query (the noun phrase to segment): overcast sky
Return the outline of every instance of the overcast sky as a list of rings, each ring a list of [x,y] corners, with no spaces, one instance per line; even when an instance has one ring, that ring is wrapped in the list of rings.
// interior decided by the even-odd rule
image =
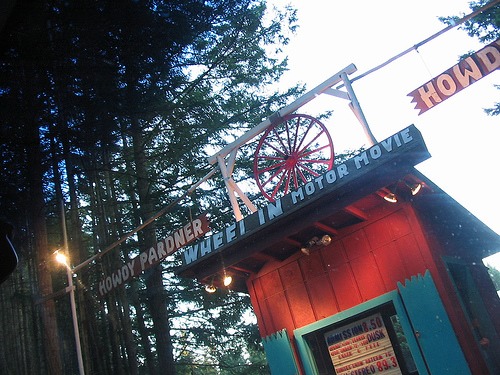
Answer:
[[[500,84],[498,70],[494,72],[419,116],[407,94],[456,64],[459,56],[469,51],[476,51],[484,47],[478,41],[467,36],[464,31],[454,28],[385,67],[353,83],[353,88],[372,131],[378,142],[413,123],[421,131],[432,157],[416,167],[424,174],[493,230],[500,234],[500,201],[498,192],[500,185],[499,163],[500,118],[488,116],[482,111],[500,100],[500,91],[494,88],[494,84]],[[354,78],[420,42],[446,27],[437,17],[471,13],[466,0],[423,0],[416,2],[396,0],[377,2],[369,0],[353,1],[302,0],[290,2],[298,9],[299,28],[285,52],[289,55],[290,70],[279,84],[287,87],[300,82],[311,89],[353,62],[359,70],[349,77]],[[334,109],[333,117],[323,122],[330,130],[336,150],[355,149],[367,143],[361,127],[343,99],[322,95],[297,112],[315,115],[322,109]],[[271,0],[276,4],[286,4],[286,0]]]

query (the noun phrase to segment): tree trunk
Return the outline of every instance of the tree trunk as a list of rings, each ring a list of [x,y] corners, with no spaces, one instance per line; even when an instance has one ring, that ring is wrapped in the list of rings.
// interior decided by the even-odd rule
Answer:
[[[27,130],[26,151],[28,163],[29,182],[31,201],[31,216],[32,230],[34,241],[34,249],[38,274],[40,296],[47,296],[53,292],[51,272],[55,264],[49,249],[47,234],[47,229],[45,219],[46,216],[43,187],[43,172],[41,146],[37,127],[35,123],[31,123],[26,126]],[[59,339],[55,308],[55,303],[53,299],[50,299],[40,305],[43,329],[44,346],[48,369],[51,375],[58,375],[63,373],[62,363],[59,348]]]
[[[158,355],[158,365],[162,373],[173,375],[176,373],[173,356],[173,348],[170,335],[170,328],[168,312],[168,297],[165,291],[162,279],[162,271],[161,264],[146,271],[145,277],[147,289],[147,302],[154,325],[153,329],[156,337],[156,348]],[[154,214],[154,206],[151,201],[146,157],[144,149],[144,144],[138,119],[132,119],[132,131],[134,156],[137,178],[137,186],[140,204],[140,211],[143,222]],[[143,230],[144,240],[143,245],[145,249],[156,246],[155,223],[153,222]]]
[[[127,360],[127,373],[133,375],[138,375],[137,351],[137,347],[134,341],[132,330],[131,315],[130,307],[125,290],[124,285],[117,287],[114,293],[116,299],[116,303],[119,307],[119,315],[123,342],[125,347]],[[119,211],[117,205],[117,199],[112,179],[109,172],[113,169],[109,161],[109,156],[106,154],[104,158],[106,167],[104,168],[105,184],[108,193],[107,194],[110,198],[110,205],[109,214],[113,233],[116,233],[117,237],[121,237],[124,232],[122,228]],[[112,254],[108,255],[110,259],[112,270],[117,269],[123,264],[123,259],[120,258],[119,249],[115,248]]]
[[[144,308],[140,301],[138,284],[137,280],[132,280],[129,292],[130,294],[131,302],[135,309],[136,315],[136,322],[141,344],[140,348],[150,375],[156,374],[154,356],[146,326],[144,314]],[[138,203],[134,197],[135,195],[134,185],[135,187],[135,181],[132,173],[126,173],[126,180],[131,200],[134,224],[135,228],[141,224],[139,212]],[[133,171],[132,163],[129,156],[129,143],[126,135],[125,127],[122,127],[121,132],[123,147],[123,158],[126,166],[126,170]],[[125,259],[127,259],[129,255],[125,254]]]

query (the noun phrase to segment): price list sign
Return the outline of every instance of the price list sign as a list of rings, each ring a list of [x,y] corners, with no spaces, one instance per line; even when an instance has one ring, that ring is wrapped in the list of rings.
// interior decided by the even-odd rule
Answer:
[[[337,375],[362,375],[381,374],[385,375],[402,374],[391,342],[382,318],[381,314],[375,314],[368,317],[350,324],[328,332],[324,335],[328,348],[330,357],[334,366]]]

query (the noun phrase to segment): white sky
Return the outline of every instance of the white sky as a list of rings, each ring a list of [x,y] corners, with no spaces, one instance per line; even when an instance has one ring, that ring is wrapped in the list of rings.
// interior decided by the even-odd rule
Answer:
[[[499,160],[500,118],[485,115],[483,108],[489,108],[500,99],[499,91],[492,86],[500,83],[498,71],[494,72],[419,116],[407,94],[457,63],[459,55],[481,49],[482,45],[463,31],[455,28],[430,42],[381,69],[353,83],[353,88],[372,131],[378,142],[413,123],[421,131],[432,157],[417,167],[424,174],[493,230],[500,234],[500,200],[498,191],[500,187]],[[439,16],[469,14],[468,1],[458,0],[384,1],[362,0],[302,0],[298,1],[270,0],[270,4],[282,5],[289,2],[298,9],[299,28],[285,52],[289,57],[290,70],[280,83],[285,88],[301,82],[310,90],[351,63],[355,64],[358,70],[351,78],[367,71],[446,27],[438,20]],[[334,115],[323,123],[330,129],[336,151],[359,148],[367,142],[361,126],[349,109],[345,100],[323,95],[297,112],[315,115],[322,109],[334,109]]]

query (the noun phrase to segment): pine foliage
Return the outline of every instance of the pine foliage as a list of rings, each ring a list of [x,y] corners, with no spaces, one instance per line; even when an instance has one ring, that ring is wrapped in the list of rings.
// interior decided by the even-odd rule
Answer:
[[[74,339],[67,294],[54,293],[66,287],[65,270],[52,261],[55,249],[65,250],[61,218],[66,217],[71,262],[74,266],[94,256],[166,206],[173,203],[210,170],[206,157],[300,94],[298,86],[281,93],[271,88],[286,69],[286,61],[280,53],[296,23],[293,9],[268,10],[264,1],[245,0],[95,1],[91,2],[50,0],[45,2],[18,1],[0,35],[0,71],[1,166],[0,215],[16,227],[15,244],[22,259],[14,275],[0,287],[0,334],[4,340],[0,354],[0,373],[76,374],[77,370]],[[196,281],[176,278],[174,271],[180,260],[174,255],[152,270],[100,297],[99,281],[203,211],[210,210],[213,227],[221,226],[230,214],[222,180],[215,178],[146,228],[78,272],[75,278],[79,321],[85,369],[91,374],[265,374],[267,369],[255,322],[246,318],[250,305],[248,295],[225,290],[209,296]]]

